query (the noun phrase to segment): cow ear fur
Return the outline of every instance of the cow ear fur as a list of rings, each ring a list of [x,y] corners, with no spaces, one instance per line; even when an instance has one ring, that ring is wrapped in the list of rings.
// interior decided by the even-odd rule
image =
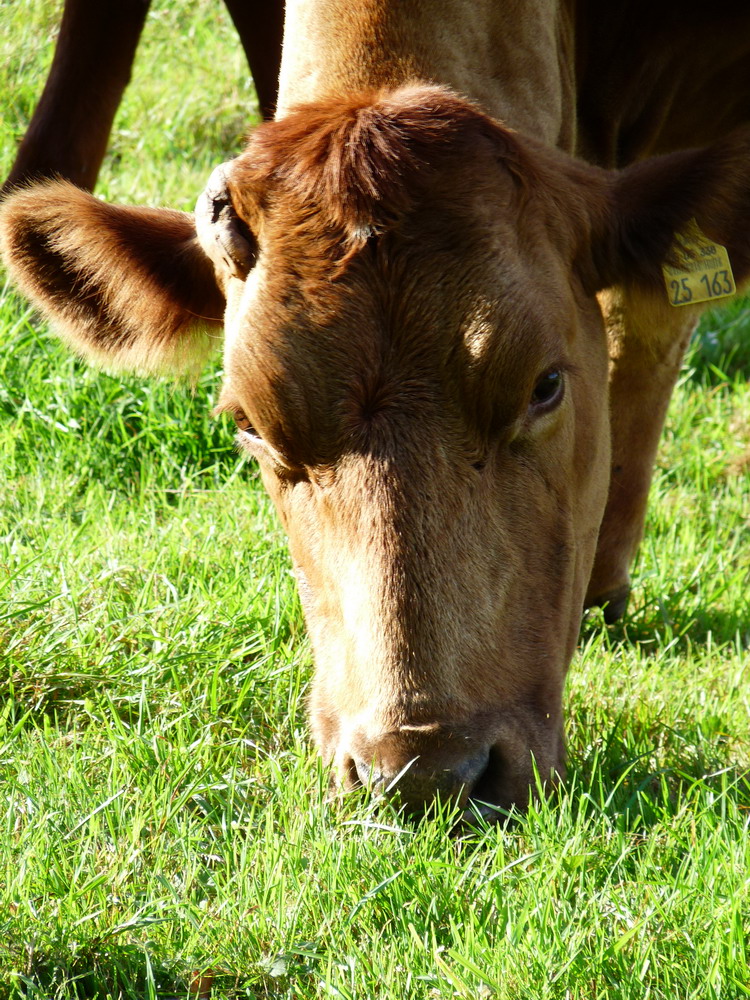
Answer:
[[[669,261],[676,235],[684,232],[693,218],[709,238],[727,248],[737,286],[750,278],[750,129],[742,129],[713,146],[653,157],[611,174],[605,183],[609,194],[597,204],[600,217],[592,219],[591,244],[583,267],[591,292],[616,285],[643,286],[664,292],[663,264]],[[607,172],[597,171],[597,180],[607,176]]]
[[[10,196],[0,207],[0,250],[11,276],[24,294],[43,312],[73,349],[94,363],[110,369],[180,374],[197,371],[217,342],[223,324],[224,298],[215,279],[213,266],[198,244],[193,215],[169,210],[108,205],[68,183],[55,181],[33,186]]]

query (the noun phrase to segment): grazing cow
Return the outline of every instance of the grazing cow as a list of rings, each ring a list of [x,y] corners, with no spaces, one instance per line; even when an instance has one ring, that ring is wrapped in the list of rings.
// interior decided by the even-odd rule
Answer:
[[[115,114],[129,79],[137,46],[151,0],[118,0],[111,2],[96,0],[65,0],[60,31],[50,72],[42,95],[4,187],[7,191],[29,180],[55,176],[63,177],[84,188],[93,189],[102,163]],[[240,37],[254,80],[261,112],[267,119],[273,114],[276,103],[283,23],[283,0],[224,0]]]
[[[750,271],[750,130],[739,128],[749,117],[750,12],[731,2],[720,17],[691,24],[688,6],[667,0],[603,4],[541,0],[502,4],[465,0],[296,0],[287,10],[278,120],[259,126],[240,158],[215,170],[193,216],[170,211],[105,205],[68,185],[51,183],[14,195],[2,209],[3,254],[18,284],[80,353],[102,364],[151,371],[187,370],[201,362],[224,326],[224,384],[220,407],[235,416],[240,445],[257,459],[288,536],[317,665],[310,711],[316,742],[348,784],[396,785],[405,804],[418,812],[439,795],[503,808],[527,802],[535,765],[544,780],[563,770],[562,690],[585,602],[605,604],[611,618],[622,612],[628,589],[628,563],[639,538],[656,443],[682,354],[703,300],[728,294]]]

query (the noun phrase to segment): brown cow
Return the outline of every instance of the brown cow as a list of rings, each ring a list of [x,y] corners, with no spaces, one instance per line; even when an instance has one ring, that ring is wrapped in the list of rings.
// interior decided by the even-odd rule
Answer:
[[[724,246],[738,283],[750,273],[750,131],[726,131],[746,121],[750,15],[728,8],[695,33],[681,3],[567,5],[550,0],[500,5],[467,0],[300,0],[288,9],[278,120],[259,127],[241,158],[215,171],[194,217],[169,211],[108,206],[67,185],[49,184],[13,196],[2,210],[3,253],[16,280],[78,351],[100,363],[150,371],[191,369],[225,328],[223,408],[235,414],[241,445],[256,457],[287,531],[317,664],[310,711],[317,744],[349,784],[370,780],[419,810],[437,794],[503,807],[526,802],[535,765],[544,779],[563,769],[562,692],[585,598],[621,612],[628,588],[628,563],[640,533],[654,450],[680,358],[699,308],[671,306],[662,272],[664,261],[678,269],[672,296],[684,298],[708,245],[719,263],[706,273],[710,296],[732,290]],[[707,234],[682,261],[674,243],[695,225]],[[605,301],[610,339],[596,294],[609,289]],[[700,89],[722,97],[719,109]],[[708,147],[668,152],[687,143]]]
[[[64,178],[92,191],[98,176],[116,111],[128,82],[137,46],[151,0],[117,0],[113,2],[98,0],[65,0],[60,32],[46,85],[3,190],[7,191],[29,180],[55,176]],[[261,112],[265,118],[272,117],[276,104],[283,23],[283,0],[224,0],[239,34],[253,76]]]

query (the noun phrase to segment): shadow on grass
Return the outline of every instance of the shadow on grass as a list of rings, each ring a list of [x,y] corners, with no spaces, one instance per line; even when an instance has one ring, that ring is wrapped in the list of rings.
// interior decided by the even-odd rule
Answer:
[[[719,811],[727,801],[744,810],[750,810],[750,769],[736,760],[736,720],[724,719],[709,710],[669,725],[640,710],[637,703],[614,719],[611,705],[587,709],[580,702],[571,707],[573,727],[593,742],[583,751],[570,750],[566,787],[587,790],[581,798],[581,808],[597,809],[620,819],[625,827],[650,826],[677,812],[686,799],[697,797]],[[746,609],[714,608],[682,614],[679,605],[656,601],[637,608],[613,625],[605,626],[601,611],[594,609],[582,623],[581,640],[600,638],[614,654],[635,648],[648,658],[649,669],[665,673],[676,657],[709,648],[712,655],[724,647],[731,655],[750,648],[750,628]]]
[[[620,828],[631,832],[664,824],[688,805],[697,813],[700,809],[714,813],[717,819],[724,816],[728,806],[743,812],[750,810],[750,770],[734,765],[707,773],[697,761],[675,762],[672,766],[656,769],[639,766],[638,758],[613,764],[610,773],[599,776],[585,765],[569,765],[569,781],[573,780],[579,788],[593,786],[598,794],[575,797],[573,813],[606,815]]]
[[[750,769],[746,763],[738,763],[732,723],[714,714],[677,722],[671,725],[659,724],[647,716],[640,718],[636,710],[623,713],[610,725],[605,735],[585,748],[570,750],[566,778],[561,791],[579,789],[584,793],[571,796],[575,811],[609,816],[625,829],[649,828],[674,816],[690,802],[719,816],[731,805],[739,811],[750,811]],[[587,712],[578,705],[576,713],[575,728],[590,735],[601,730],[606,711]]]
[[[229,971],[225,968],[186,968],[184,962],[169,961],[158,955],[156,950],[136,944],[123,944],[95,938],[85,944],[73,958],[67,945],[38,952],[26,945],[18,948],[19,969],[14,976],[18,989],[18,995],[46,999],[64,997],[68,1000],[92,1000],[103,997],[119,997],[123,1000],[141,1000],[145,997],[158,997],[162,1000],[205,1000],[212,996],[245,998],[289,996],[289,976],[304,976],[313,969],[297,956],[279,956],[265,969]],[[281,959],[293,959],[286,962],[282,968]]]
[[[165,963],[136,944],[124,944],[93,938],[72,956],[69,942],[39,950],[28,944],[22,961],[19,953],[19,964],[23,970],[16,973],[20,994],[30,997],[65,997],[74,1000],[106,996],[118,996],[134,1000],[141,1000],[145,996],[186,996],[186,986]]]
[[[612,650],[638,647],[642,652],[655,657],[666,653],[685,653],[698,647],[711,644],[712,648],[730,646],[738,650],[750,649],[750,609],[743,607],[728,609],[719,607],[703,610],[692,610],[685,613],[677,602],[659,600],[637,608],[612,625],[605,625],[600,609],[592,609],[583,619],[580,638],[584,641],[606,630],[606,645]]]
[[[691,381],[697,381],[703,384],[716,385],[728,381],[750,377],[750,299],[742,298],[720,310],[713,310],[705,314],[694,337],[687,359]]]

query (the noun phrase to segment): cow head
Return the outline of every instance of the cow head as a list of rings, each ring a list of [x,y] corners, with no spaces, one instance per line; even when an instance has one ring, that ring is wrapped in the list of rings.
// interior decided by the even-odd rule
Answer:
[[[750,200],[746,171],[750,142],[740,136],[718,147],[648,161],[615,175],[593,168],[509,131],[444,89],[420,86],[310,106],[258,129],[242,157],[214,173],[194,218],[178,213],[108,206],[64,184],[46,184],[12,196],[2,213],[3,251],[15,278],[80,352],[100,362],[149,370],[188,369],[224,327],[225,380],[220,407],[235,415],[240,446],[257,459],[288,536],[317,665],[310,706],[315,740],[346,782],[396,786],[407,804],[419,810],[437,794],[504,807],[526,802],[535,766],[545,780],[563,768],[561,688],[573,652],[608,486],[609,450],[606,337],[595,292],[614,283],[637,283],[661,296],[660,267],[676,234],[692,217],[729,248],[739,278],[749,269],[750,245],[741,228]]]

